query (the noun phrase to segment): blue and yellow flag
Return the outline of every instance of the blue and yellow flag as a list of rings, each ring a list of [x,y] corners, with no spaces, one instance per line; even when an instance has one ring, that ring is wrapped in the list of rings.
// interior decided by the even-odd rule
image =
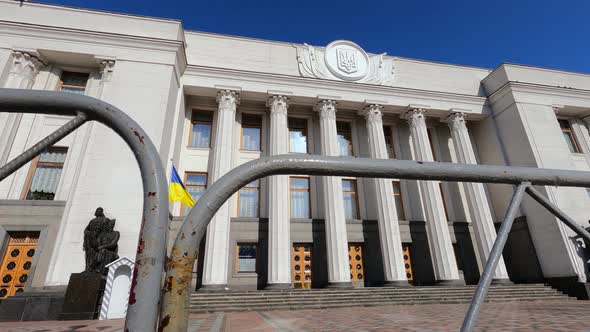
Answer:
[[[187,190],[184,185],[173,164],[171,175],[169,193],[169,201],[174,202],[178,201],[182,204],[190,207],[194,206],[195,202],[191,195]]]

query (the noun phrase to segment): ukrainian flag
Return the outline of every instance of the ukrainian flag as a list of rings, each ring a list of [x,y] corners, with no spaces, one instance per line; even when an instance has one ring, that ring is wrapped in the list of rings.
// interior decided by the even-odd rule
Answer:
[[[195,202],[191,195],[187,190],[184,185],[174,166],[172,168],[170,183],[169,194],[169,201],[174,202],[178,201],[182,204],[190,207],[194,206]]]

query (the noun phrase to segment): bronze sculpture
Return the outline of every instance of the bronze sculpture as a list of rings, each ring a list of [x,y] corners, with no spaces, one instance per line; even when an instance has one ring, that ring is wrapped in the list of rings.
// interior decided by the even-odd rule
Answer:
[[[89,223],[84,231],[84,238],[83,249],[85,252],[85,272],[92,273],[106,274],[105,266],[119,258],[117,254],[118,248],[117,243],[120,237],[120,233],[114,230],[116,219],[109,219],[104,214],[104,208],[98,207],[95,212],[95,217]]]

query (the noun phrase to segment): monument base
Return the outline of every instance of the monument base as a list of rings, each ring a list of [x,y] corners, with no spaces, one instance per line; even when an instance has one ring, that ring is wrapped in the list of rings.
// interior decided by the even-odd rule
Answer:
[[[64,300],[63,310],[60,316],[60,320],[89,320],[98,318],[99,310],[106,282],[106,278],[102,274],[89,272],[84,272],[80,273],[75,273],[71,274]]]

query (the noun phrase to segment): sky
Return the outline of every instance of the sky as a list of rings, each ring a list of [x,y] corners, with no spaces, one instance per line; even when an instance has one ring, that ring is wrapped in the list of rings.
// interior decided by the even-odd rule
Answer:
[[[43,0],[42,2],[125,13],[177,19],[182,20],[184,29],[290,42],[305,43],[322,47],[334,40],[343,39],[352,40],[369,52],[448,63],[489,68],[494,68],[503,63],[515,63],[580,72],[590,73],[590,0],[498,0],[492,1],[470,0],[440,0],[434,1],[406,0],[363,1],[335,0],[324,1],[294,0],[287,1],[249,0],[234,1],[226,0],[206,1],[171,0],[165,1],[139,0]]]

